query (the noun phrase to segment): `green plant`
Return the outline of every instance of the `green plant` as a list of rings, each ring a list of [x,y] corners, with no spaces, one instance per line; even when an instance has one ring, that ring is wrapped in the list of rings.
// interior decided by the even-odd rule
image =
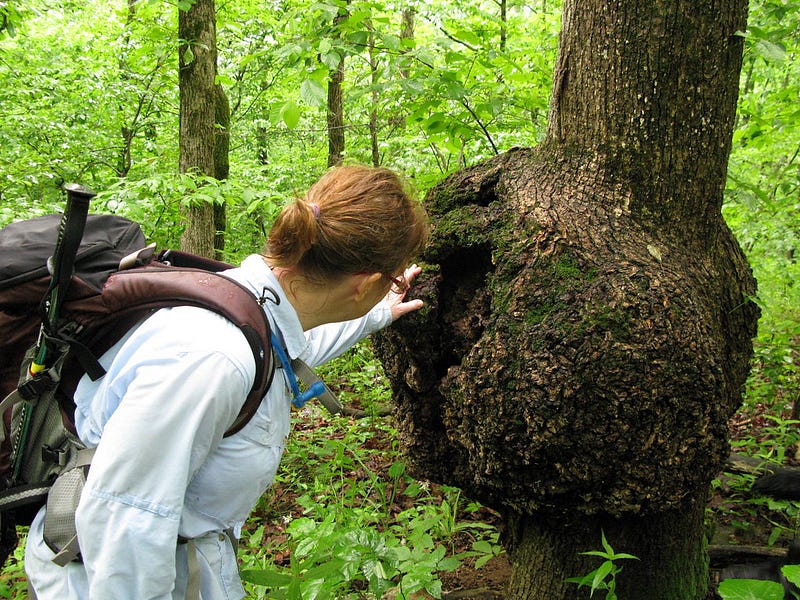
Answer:
[[[773,462],[779,465],[784,464],[786,450],[800,441],[800,431],[798,427],[800,420],[787,418],[779,414],[772,414],[766,413],[761,416],[767,422],[757,430],[753,430],[754,435],[732,442],[732,448],[741,450],[750,455],[762,458],[766,461]]]
[[[496,528],[479,521],[480,504],[465,499],[459,489],[411,479],[397,447],[395,430],[384,418],[353,419],[324,416],[312,409],[296,414],[296,426],[274,485],[251,519],[242,538],[240,560],[249,598],[322,598],[379,597],[389,590],[399,599],[421,590],[434,597],[442,596],[440,573],[458,568],[465,560],[474,560],[477,568],[502,552]],[[352,361],[365,367],[375,360],[363,351],[342,357],[329,367],[325,380],[352,367]],[[376,375],[371,385],[363,387],[363,393],[378,398],[387,392],[384,377]],[[273,510],[270,500],[281,505]],[[281,502],[289,494],[291,503]]]
[[[748,579],[727,579],[722,581],[718,587],[718,593],[723,600],[782,600],[786,597],[784,586],[779,582]],[[788,582],[796,586],[800,586],[800,565],[786,565],[781,568],[781,572]],[[800,595],[794,591],[790,591],[791,597],[798,599]]]
[[[8,599],[15,598],[25,598],[27,594],[27,586],[23,561],[24,554],[25,532],[20,529],[20,542],[11,556],[10,555],[0,574],[0,598]]]
[[[604,550],[597,550],[582,552],[581,555],[596,556],[604,559],[603,563],[596,569],[581,577],[567,578],[568,582],[575,583],[580,587],[586,586],[590,587],[590,598],[598,590],[606,590],[605,600],[617,600],[616,589],[616,576],[622,571],[622,567],[615,562],[624,559],[630,559],[639,560],[636,556],[624,553],[616,553],[608,542],[603,531],[601,531],[601,542]]]
[[[441,597],[441,584],[437,572],[457,569],[461,559],[448,555],[445,547],[436,543],[428,536],[417,536],[412,540],[403,540],[373,525],[367,525],[351,512],[338,516],[331,512],[320,522],[308,517],[294,518],[286,530],[289,536],[290,560],[288,568],[262,561],[249,559],[247,567],[242,570],[243,581],[265,587],[269,598],[301,599],[320,597],[342,598],[353,589],[365,590],[375,597],[381,597],[390,587],[396,587],[405,595],[423,589],[435,598]]]

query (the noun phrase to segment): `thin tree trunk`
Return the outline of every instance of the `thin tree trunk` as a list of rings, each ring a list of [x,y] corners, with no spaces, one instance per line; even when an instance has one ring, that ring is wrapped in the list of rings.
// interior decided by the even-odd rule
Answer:
[[[221,85],[217,84],[215,88],[216,96],[215,112],[214,178],[221,181],[228,178],[230,168],[229,159],[230,135],[230,123],[231,113],[227,95]],[[214,242],[216,259],[220,260],[224,258],[226,223],[226,207],[225,203],[214,204],[214,223],[215,235]]]
[[[327,163],[329,167],[341,164],[345,149],[345,139],[343,107],[342,84],[344,80],[344,58],[342,58],[338,68],[331,73],[328,84],[327,119],[328,138],[329,144]]]
[[[403,9],[402,16],[402,24],[400,36],[401,40],[413,40],[415,32],[415,19],[416,11],[414,7],[407,7]],[[407,79],[410,75],[410,69],[405,64],[400,70],[401,77]],[[401,50],[404,54],[408,52],[406,49]]]
[[[500,48],[501,52],[505,51],[507,43],[507,0],[499,0],[500,16]]]
[[[179,166],[180,172],[211,176],[215,174],[214,150],[216,137],[215,132],[216,97],[215,85],[216,67],[215,0],[197,0],[187,11],[179,10],[179,37],[183,42],[179,48],[180,126],[180,153]],[[180,244],[183,250],[209,257],[214,257],[214,210],[212,204],[204,203],[187,206],[184,212],[187,222]]]
[[[343,101],[343,86],[345,67],[345,60],[343,55],[337,68],[331,72],[328,83],[327,98],[327,125],[329,146],[327,163],[329,167],[341,164],[344,158],[345,146],[344,112]],[[333,21],[334,29],[338,29],[338,25],[347,18],[346,12],[340,12]]]
[[[116,173],[118,177],[126,177],[131,167],[132,162],[131,147],[134,134],[134,128],[125,122],[125,106],[119,106],[118,109],[121,115],[123,124],[120,129],[122,144],[117,161]],[[130,40],[130,28],[135,18],[136,12],[136,0],[128,0],[125,26],[124,31],[125,46],[127,46]],[[120,80],[127,81],[130,79],[129,68],[125,60],[121,57],[119,61]]]
[[[375,42],[374,31],[370,27],[369,44],[369,60],[372,88],[371,97],[372,107],[369,124],[372,164],[376,167],[380,165],[380,155],[378,137],[378,109],[379,95],[377,90],[378,74],[378,65],[375,50]]]

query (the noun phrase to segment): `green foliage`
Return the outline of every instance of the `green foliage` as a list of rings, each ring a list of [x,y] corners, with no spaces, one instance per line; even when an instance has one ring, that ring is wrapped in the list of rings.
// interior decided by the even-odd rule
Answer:
[[[280,10],[264,11],[258,2],[227,4],[218,6],[219,81],[229,96],[232,115],[232,178],[288,173],[299,191],[325,168],[326,85],[329,75],[344,60],[348,159],[371,163],[371,122],[381,162],[391,163],[422,182],[515,145],[534,144],[543,132],[558,31],[558,2],[547,3],[533,10],[510,4],[502,38],[498,25],[487,26],[487,17],[498,10],[491,2],[460,7],[445,3],[416,10],[414,37],[400,37],[401,13],[376,1],[350,3],[329,1],[311,4],[284,2]],[[5,118],[0,128],[5,143],[0,148],[0,194],[26,216],[58,202],[60,185],[75,180],[101,191],[117,180],[172,176],[177,162],[176,40],[173,9],[164,3],[140,2],[129,12],[127,3],[90,1],[36,11],[21,23],[26,35],[0,40],[0,65],[14,68],[0,68],[0,99]]]
[[[338,417],[326,424],[312,411],[305,410],[297,417],[303,428],[294,432],[272,491],[266,495],[250,524],[251,534],[243,536],[241,559],[249,597],[266,598],[356,597],[356,590],[378,598],[391,589],[399,598],[423,589],[436,599],[442,595],[439,572],[455,570],[466,560],[474,561],[477,569],[501,552],[496,529],[470,517],[483,507],[465,500],[457,488],[437,487],[410,478],[394,441],[397,433],[382,419],[347,420]],[[368,351],[360,347],[334,362],[331,374],[343,365],[361,364]],[[296,495],[292,505],[300,508],[301,513],[288,519],[283,511],[271,508],[287,493]],[[350,393],[377,395],[375,399],[362,399],[365,404],[384,398],[386,382],[373,380],[372,385]],[[468,539],[470,549],[460,552],[456,542]],[[276,564],[271,558],[288,556],[288,564]],[[273,534],[272,541],[264,540],[270,530]]]
[[[728,579],[721,582],[718,589],[718,593],[723,600],[782,600],[786,597],[783,585],[778,582],[746,579]],[[781,572],[788,581],[796,586],[800,586],[800,565],[787,565],[781,568]],[[797,593],[791,592],[792,598],[800,598]]]
[[[0,1],[0,39],[6,36],[14,36],[19,22],[22,18],[22,12],[14,0]]]
[[[800,280],[800,205],[797,200],[800,178],[800,110],[796,101],[800,93],[800,65],[792,58],[800,49],[800,4],[790,1],[758,0],[751,3],[749,25],[745,37],[745,52],[737,126],[734,136],[724,214],[748,256],[759,284],[758,301],[762,309],[753,375],[748,386],[748,401],[754,403],[792,402],[799,398],[800,376],[798,351],[800,336],[800,290],[795,283]]]
[[[785,451],[800,442],[800,431],[798,427],[800,420],[792,419],[777,415],[765,414],[763,418],[765,422],[759,432],[759,438],[749,437],[732,442],[732,448],[740,451],[751,456],[756,456],[779,465],[784,463],[786,458]]]
[[[316,369],[321,378],[327,383],[338,388],[338,396],[343,403],[350,406],[358,403],[367,413],[374,414],[391,403],[391,390],[386,386],[383,371],[373,352],[369,341],[365,340],[358,344],[341,357]]]
[[[598,590],[606,590],[605,600],[617,600],[616,590],[616,576],[622,571],[622,567],[617,564],[618,560],[630,559],[639,560],[635,555],[615,552],[606,539],[605,534],[601,530],[601,543],[604,550],[596,550],[580,553],[589,556],[596,556],[604,559],[599,567],[583,576],[568,578],[568,582],[575,583],[580,587],[590,587],[590,597]]]
[[[721,582],[718,588],[718,592],[723,600],[783,600],[784,596],[784,590],[782,585],[776,582],[744,579],[728,579]]]
[[[560,2],[508,3],[507,21],[501,22],[495,2],[458,3],[435,1],[416,6],[414,36],[403,37],[401,9],[377,0],[302,2],[282,0],[266,11],[262,2],[217,3],[218,77],[231,105],[231,172],[227,182],[178,175],[176,10],[187,3],[136,2],[134,11],[123,0],[72,2],[0,2],[0,224],[63,208],[62,183],[76,180],[100,192],[93,209],[124,214],[144,224],[149,240],[174,248],[183,230],[181,207],[193,202],[225,203],[227,215],[226,259],[235,262],[260,248],[279,208],[306,188],[327,167],[326,88],[329,75],[345,61],[344,95],[347,160],[372,163],[373,135],[379,162],[402,170],[424,191],[449,172],[515,146],[537,144],[544,132],[557,44]],[[377,594],[387,586],[436,591],[435,569],[453,567],[449,560],[485,562],[500,551],[495,531],[481,528],[458,490],[433,488],[409,479],[394,447],[388,481],[378,476],[369,444],[374,435],[394,435],[380,420],[343,421],[296,433],[276,489],[297,489],[297,504],[281,505],[277,490],[267,493],[242,556],[254,578],[296,576],[302,597],[362,586]],[[799,3],[795,0],[751,0],[749,28],[742,32],[745,56],[723,213],[750,260],[759,283],[758,302],[763,310],[744,410],[768,411],[766,427],[737,443],[739,449],[778,463],[797,440],[796,422],[786,416],[800,396],[800,200],[800,120]],[[374,413],[392,397],[366,343],[322,372],[326,380],[339,385],[342,398]],[[773,543],[799,529],[796,504],[743,497],[753,478],[744,476],[728,482],[737,498],[721,509],[742,528],[769,514]],[[303,508],[281,545],[259,546],[295,505]],[[608,557],[583,585],[613,592],[614,559]],[[327,561],[344,561],[339,572],[320,578]],[[471,550],[452,555],[463,536],[471,537]],[[273,564],[271,554],[290,552],[290,564]],[[266,585],[250,587],[255,597],[266,594]]]
[[[22,532],[21,538],[21,542],[10,557],[7,560],[0,574],[0,598],[25,598],[27,595],[27,584],[24,571],[23,559],[24,555],[24,532]]]

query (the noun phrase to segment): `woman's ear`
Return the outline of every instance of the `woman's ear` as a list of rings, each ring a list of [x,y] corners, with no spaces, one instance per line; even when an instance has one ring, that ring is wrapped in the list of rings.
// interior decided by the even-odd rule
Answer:
[[[354,298],[357,300],[362,300],[369,294],[374,292],[375,285],[379,280],[383,279],[383,275],[380,273],[372,273],[370,274],[360,274],[356,275],[356,285],[354,293]]]

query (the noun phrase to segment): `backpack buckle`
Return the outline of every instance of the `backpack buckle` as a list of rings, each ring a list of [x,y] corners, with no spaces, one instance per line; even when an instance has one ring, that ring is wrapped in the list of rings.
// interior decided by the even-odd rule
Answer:
[[[69,453],[67,448],[56,448],[44,443],[42,447],[42,460],[51,463],[64,467],[68,463]]]
[[[38,373],[23,383],[18,386],[19,395],[26,401],[30,402],[34,402],[44,394],[56,388],[59,381],[52,377],[50,371],[43,371]]]

